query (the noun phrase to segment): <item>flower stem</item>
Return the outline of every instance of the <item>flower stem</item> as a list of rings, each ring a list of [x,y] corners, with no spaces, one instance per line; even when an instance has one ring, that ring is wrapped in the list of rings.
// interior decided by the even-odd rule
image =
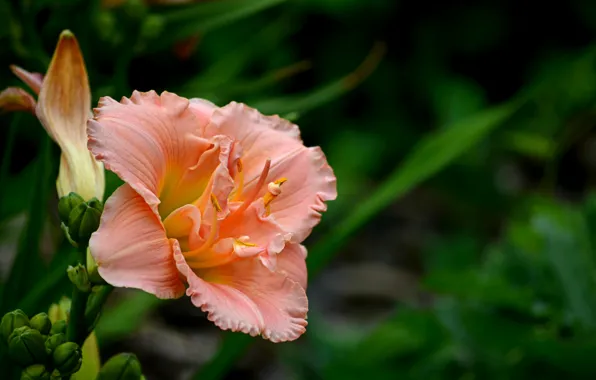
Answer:
[[[84,316],[87,300],[90,294],[81,291],[73,286],[73,290],[72,301],[69,320],[68,324],[67,335],[68,340],[77,343],[81,346],[87,336],[87,329]]]
[[[90,293],[81,291],[73,283],[73,288],[71,308],[69,318],[67,332],[67,339],[80,345],[81,347],[88,334],[88,330],[86,325],[85,312],[88,298]],[[79,248],[79,258],[83,265],[85,265],[86,259],[86,252],[87,246],[82,244]]]

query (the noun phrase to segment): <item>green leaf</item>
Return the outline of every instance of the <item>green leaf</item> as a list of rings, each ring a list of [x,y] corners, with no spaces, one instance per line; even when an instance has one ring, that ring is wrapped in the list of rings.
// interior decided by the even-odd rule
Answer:
[[[368,77],[377,67],[385,53],[386,47],[384,43],[378,42],[373,47],[368,55],[356,70],[342,78],[308,93],[276,98],[254,102],[251,106],[266,114],[281,114],[293,112],[298,112],[303,113],[336,99],[353,89]]]
[[[441,294],[447,294],[461,299],[480,302],[493,306],[501,306],[517,308],[522,311],[528,311],[530,305],[533,299],[533,295],[531,289],[521,288],[516,287],[511,284],[504,278],[480,273],[476,269],[465,271],[436,271],[428,275],[423,281],[426,287],[435,292]]]
[[[17,252],[3,292],[2,301],[0,311],[4,313],[14,308],[35,284],[35,277],[42,273],[43,265],[40,255],[40,240],[43,227],[47,214],[46,201],[50,191],[51,182],[49,177],[52,172],[50,153],[52,143],[48,135],[42,138],[42,148],[37,160],[36,180],[32,189],[32,194],[30,199],[27,224],[21,236]]]
[[[71,245],[65,245],[63,249],[58,250],[55,254],[49,269],[45,275],[35,282],[35,286],[19,301],[18,308],[22,309],[26,314],[31,315],[40,312],[46,311],[52,303],[55,303],[64,295],[70,296],[72,285],[67,276],[66,272],[66,268],[76,262],[77,256],[76,250]]]
[[[198,33],[204,33],[237,21],[284,2],[286,0],[222,0],[213,2],[205,2],[189,5],[179,10],[168,12],[163,12],[164,28],[168,32],[159,36],[160,38],[151,43],[150,47],[155,50],[166,48],[178,41]]]
[[[309,273],[311,277],[317,274],[331,260],[334,255],[350,238],[357,230],[394,201],[448,165],[485,137],[498,126],[502,124],[521,106],[523,97],[502,105],[487,109],[438,130],[428,136],[419,143],[408,157],[370,197],[355,207],[351,213],[310,250],[307,262]],[[194,379],[207,380],[220,379],[223,375],[222,371],[240,357],[251,341],[234,333],[225,340],[213,360],[195,374]]]
[[[552,269],[560,283],[569,309],[575,318],[585,327],[596,328],[596,265],[589,235],[589,230],[583,215],[578,211],[570,207],[544,200],[536,203],[531,221],[532,228],[540,235],[543,245],[543,249]]]

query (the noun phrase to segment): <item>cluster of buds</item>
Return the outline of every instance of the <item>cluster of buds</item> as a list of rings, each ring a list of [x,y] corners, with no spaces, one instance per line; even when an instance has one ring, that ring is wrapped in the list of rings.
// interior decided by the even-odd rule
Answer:
[[[15,310],[4,315],[0,323],[0,339],[7,348],[11,359],[23,369],[21,379],[41,380],[58,379],[69,376],[80,369],[82,362],[82,356],[80,346],[73,342],[68,342],[66,338],[66,323],[63,319],[53,324],[46,313],[39,313],[30,319],[22,310]]]
[[[29,319],[27,315],[21,310],[17,309],[4,315],[0,323],[0,339],[5,346],[12,360],[22,368],[21,380],[55,380],[69,377],[79,371],[83,362],[82,351],[79,345],[66,339],[67,322],[63,319],[53,322],[46,313],[40,313]],[[95,380],[109,380],[113,379],[128,380],[143,380],[140,362],[134,354],[128,353],[121,353],[110,358],[102,367],[97,375]]]
[[[62,223],[62,227],[68,240],[76,247],[84,246],[88,244],[89,239],[92,233],[96,231],[99,225],[101,214],[103,211],[103,203],[96,198],[86,201],[78,194],[72,192],[60,198],[58,206],[59,215]]]

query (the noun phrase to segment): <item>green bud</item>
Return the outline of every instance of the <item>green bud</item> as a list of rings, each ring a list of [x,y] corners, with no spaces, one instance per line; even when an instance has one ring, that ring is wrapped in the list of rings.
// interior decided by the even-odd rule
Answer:
[[[96,202],[91,202],[87,203],[81,203],[71,211],[68,222],[68,232],[71,239],[78,244],[87,244],[92,233],[96,231],[99,225],[102,210],[98,207],[92,207],[92,203],[97,206]]]
[[[10,336],[15,329],[21,327],[26,326],[30,326],[30,321],[26,314],[22,310],[18,309],[5,314],[2,319],[0,323],[0,338],[3,342],[7,344]]]
[[[141,367],[140,363],[135,355],[131,353],[122,353],[112,357],[104,364],[95,380],[109,380],[113,379],[126,380],[140,380],[142,375]]]
[[[40,313],[31,318],[30,323],[31,328],[38,330],[42,335],[46,335],[50,332],[52,325],[50,320],[47,314],[45,313]]]
[[[87,271],[83,265],[79,264],[76,267],[70,266],[67,269],[67,274],[71,282],[82,292],[89,292],[91,288],[91,284],[90,284],[88,276]]]
[[[60,334],[50,335],[45,341],[45,346],[47,354],[50,355],[56,348],[62,344],[67,342],[66,334],[62,333],[58,333]]]
[[[27,326],[23,326],[14,330],[9,339],[9,354],[14,361],[24,367],[45,362],[46,360],[45,342],[40,332]]]
[[[64,320],[57,320],[52,326],[50,333],[52,335],[63,333],[65,334],[67,329],[67,322]]]
[[[50,372],[47,371],[44,365],[40,364],[36,364],[30,366],[23,370],[21,376],[20,380],[50,380]]]
[[[60,218],[63,223],[68,223],[70,212],[80,204],[84,202],[83,198],[77,194],[72,192],[67,195],[60,198],[58,205],[58,209]]]
[[[87,202],[89,206],[90,207],[95,209],[99,211],[101,215],[102,212],[103,214],[104,207],[103,203],[100,201],[95,197],[94,197]]]
[[[56,347],[52,355],[54,364],[56,368],[62,376],[66,376],[76,372],[80,369],[82,362],[82,356],[80,348],[76,343],[72,342],[67,342]]]
[[[89,281],[95,284],[104,284],[106,283],[100,275],[98,271],[98,267],[96,262],[91,254],[90,250],[91,249],[87,248],[86,257],[86,267],[89,279]]]

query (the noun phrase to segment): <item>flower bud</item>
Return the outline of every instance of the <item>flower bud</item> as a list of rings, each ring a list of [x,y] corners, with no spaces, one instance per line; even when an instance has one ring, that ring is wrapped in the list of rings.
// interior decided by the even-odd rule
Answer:
[[[50,333],[52,335],[63,333],[65,334],[67,329],[67,322],[64,320],[59,320],[53,323]]]
[[[52,325],[50,320],[47,314],[45,313],[40,313],[31,318],[30,323],[30,327],[37,330],[43,335],[48,335],[51,329]]]
[[[135,355],[130,353],[121,353],[110,358],[101,369],[96,379],[97,380],[108,380],[112,379],[129,380],[140,380],[142,376],[140,363]]]
[[[70,212],[80,204],[84,202],[83,198],[77,194],[72,192],[67,195],[60,198],[58,205],[58,209],[60,218],[63,223],[68,223]]]
[[[67,273],[70,280],[81,292],[89,292],[91,288],[91,284],[90,284],[87,272],[84,266],[79,263],[76,267],[70,266],[67,269]]]
[[[96,231],[99,225],[102,207],[99,207],[100,203],[91,201],[88,203],[81,203],[70,212],[68,223],[68,233],[73,241],[79,244],[87,244],[92,233]]]
[[[45,362],[46,358],[46,354],[44,340],[40,332],[27,326],[23,326],[14,330],[9,339],[9,354],[14,361],[24,367]]]
[[[80,369],[82,362],[82,357],[80,347],[76,343],[72,342],[67,342],[56,347],[54,351],[52,356],[54,365],[59,372],[62,376],[66,376],[76,372]]]
[[[50,355],[56,348],[62,344],[67,342],[66,334],[62,333],[58,334],[51,335],[46,339],[45,344],[45,346],[47,354]]]
[[[98,267],[96,262],[90,252],[90,248],[87,248],[86,259],[86,267],[88,275],[89,281],[95,284],[105,284],[105,282],[98,272]]]
[[[15,329],[21,327],[26,326],[30,326],[30,322],[29,319],[22,310],[18,309],[7,313],[4,315],[0,324],[0,338],[3,342],[7,344],[10,336]]]
[[[47,371],[44,365],[40,364],[36,364],[30,366],[23,370],[21,376],[20,380],[50,380],[50,372]]]

